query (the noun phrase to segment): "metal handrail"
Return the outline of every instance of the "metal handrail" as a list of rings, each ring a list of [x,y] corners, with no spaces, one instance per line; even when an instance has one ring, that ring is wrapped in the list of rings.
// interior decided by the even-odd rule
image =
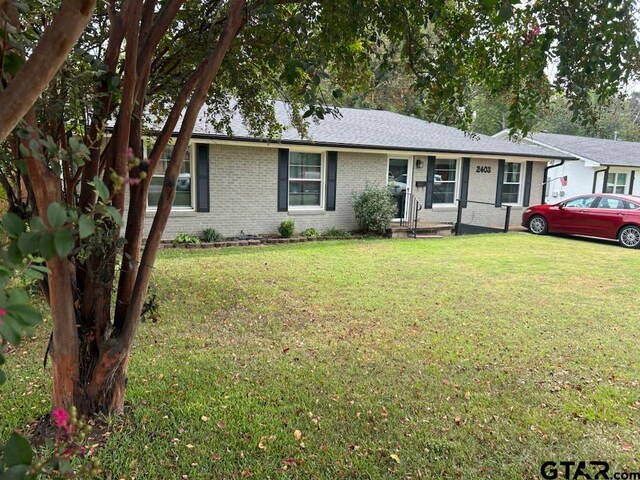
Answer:
[[[400,226],[408,226],[413,238],[417,238],[417,233],[418,213],[423,207],[419,200],[410,192],[405,190],[403,193],[403,203],[405,214],[400,218]]]
[[[496,205],[495,203],[479,201],[475,201],[466,199],[462,200],[458,198],[457,216],[456,223],[454,229],[455,235],[457,236],[461,234],[462,216],[463,209],[466,207],[465,203],[471,203],[487,205],[494,206],[497,208],[506,208],[505,222],[504,223],[503,232],[506,233],[509,231],[510,225],[510,221],[512,205]]]

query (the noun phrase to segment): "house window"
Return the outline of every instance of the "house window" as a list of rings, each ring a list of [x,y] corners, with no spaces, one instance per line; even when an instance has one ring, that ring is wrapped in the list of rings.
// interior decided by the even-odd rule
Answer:
[[[192,177],[193,167],[192,162],[193,156],[191,151],[191,147],[188,148],[177,179],[175,198],[173,203],[173,207],[184,208],[193,208],[193,188]],[[149,187],[148,202],[148,207],[157,207],[163,185],[165,172],[168,167],[173,150],[173,146],[169,144],[163,152],[157,165],[153,173]]]
[[[607,177],[607,185],[605,193],[609,193],[624,194],[627,180],[627,173],[609,173]]]
[[[519,200],[520,188],[522,177],[522,164],[515,162],[506,162],[504,171],[502,191],[502,203],[507,204],[517,204]]]
[[[457,169],[457,160],[453,159],[436,159],[434,180],[433,201],[434,204],[455,204]]]
[[[289,152],[289,207],[322,207],[323,195],[323,161],[322,154],[315,153]]]

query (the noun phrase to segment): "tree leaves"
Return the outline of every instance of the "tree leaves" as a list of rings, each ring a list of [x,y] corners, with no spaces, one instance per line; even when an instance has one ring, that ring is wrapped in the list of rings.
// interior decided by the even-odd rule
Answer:
[[[109,190],[103,181],[100,177],[96,176],[90,184],[94,187],[99,198],[104,202],[108,201],[110,194]]]
[[[47,211],[47,219],[50,226],[54,228],[58,228],[63,226],[67,220],[67,214],[65,206],[59,203],[55,202],[48,205]]]
[[[92,235],[95,231],[95,223],[92,218],[84,214],[79,217],[78,223],[78,227],[79,235],[80,239],[84,239]]]
[[[17,215],[15,213],[9,212],[4,217],[2,222],[6,232],[11,236],[16,237],[25,230],[25,222]]]
[[[28,441],[22,436],[14,432],[4,447],[3,452],[3,459],[6,466],[11,467],[18,465],[30,465],[33,458],[33,451]]]
[[[58,256],[65,257],[70,254],[73,250],[75,242],[72,234],[70,230],[65,228],[57,231],[54,236],[54,242],[55,250]]]

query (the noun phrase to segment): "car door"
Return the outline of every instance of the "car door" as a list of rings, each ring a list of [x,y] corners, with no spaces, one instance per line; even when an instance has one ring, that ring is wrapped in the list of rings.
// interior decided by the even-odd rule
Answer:
[[[588,235],[593,228],[590,223],[589,209],[594,204],[598,197],[594,195],[585,195],[568,200],[558,205],[558,209],[554,209],[553,215],[549,219],[549,229],[554,232],[571,234]]]
[[[589,223],[591,227],[589,235],[607,238],[616,238],[618,229],[623,224],[623,218],[625,214],[626,202],[620,198],[603,196],[589,209]]]

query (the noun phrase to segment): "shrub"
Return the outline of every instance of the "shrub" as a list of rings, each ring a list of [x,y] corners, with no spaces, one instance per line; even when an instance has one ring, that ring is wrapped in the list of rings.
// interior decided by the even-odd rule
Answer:
[[[284,221],[280,224],[278,228],[278,232],[282,238],[290,238],[293,236],[295,228],[295,222],[292,218]]]
[[[384,187],[372,185],[367,185],[362,192],[354,192],[352,202],[356,218],[361,228],[364,233],[370,232],[378,234],[384,234],[388,228],[391,221],[397,214],[397,201],[392,195],[388,187]]]
[[[200,243],[200,239],[196,236],[192,235],[182,232],[172,241],[172,243],[177,244]]]
[[[301,236],[308,237],[319,237],[320,235],[320,233],[315,228],[311,227],[304,230],[304,231],[300,233]]]
[[[213,228],[208,228],[203,230],[201,237],[200,237],[202,241],[209,243],[222,241],[224,238],[222,235]]]
[[[347,230],[334,227],[332,227],[324,232],[322,235],[324,237],[350,237],[351,233]]]

